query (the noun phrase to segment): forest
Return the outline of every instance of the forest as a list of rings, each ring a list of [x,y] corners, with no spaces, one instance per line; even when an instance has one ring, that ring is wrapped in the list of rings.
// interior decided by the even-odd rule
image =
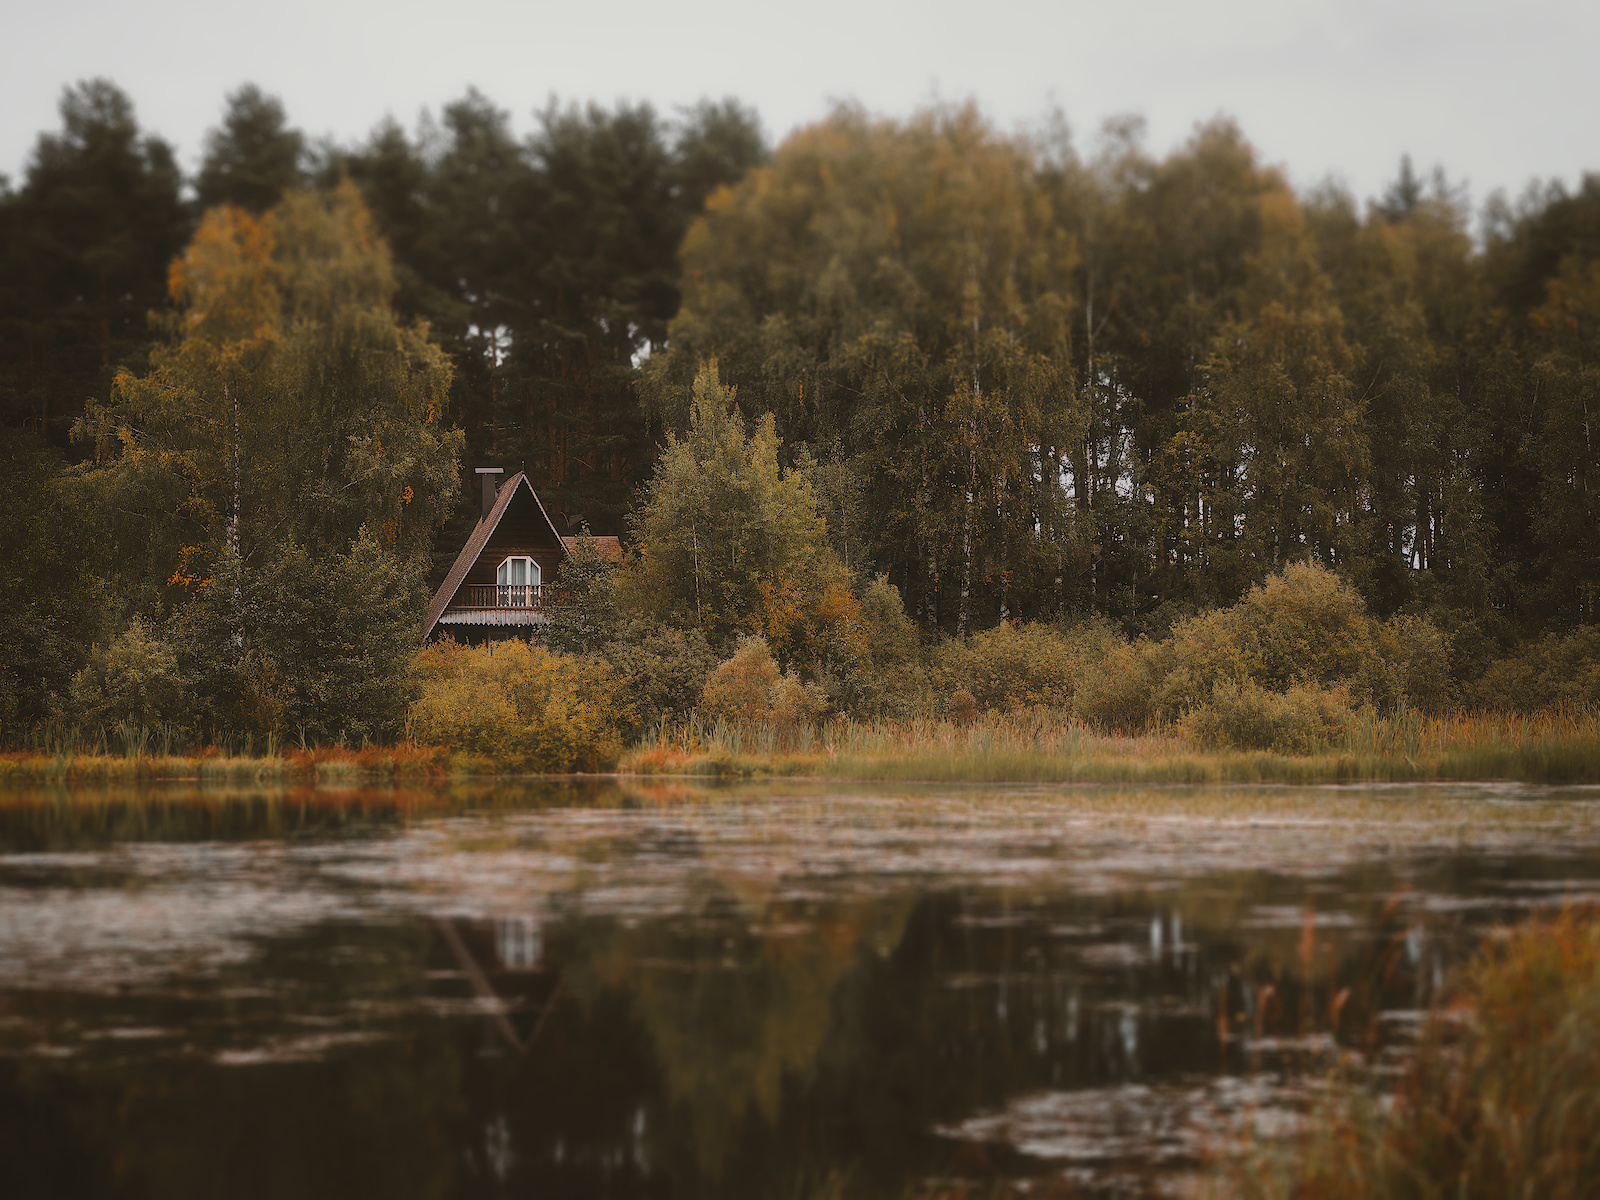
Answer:
[[[699,713],[806,727],[823,717],[972,719],[1041,706],[1120,732],[1181,726],[1200,741],[1302,751],[1343,738],[1358,713],[1574,709],[1600,702],[1600,463],[1589,412],[1600,400],[1600,175],[1470,205],[1446,173],[1403,162],[1383,196],[1363,201],[1332,183],[1297,192],[1226,118],[1203,122],[1170,154],[1152,155],[1137,119],[1116,119],[1080,142],[1063,121],[1005,133],[972,102],[886,119],[845,102],[772,147],[755,112],[731,98],[665,116],[646,105],[549,104],[525,138],[476,90],[409,131],[390,121],[353,146],[307,138],[276,99],[247,84],[227,97],[192,177],[114,83],[74,84],[18,179],[0,189],[0,414],[8,498],[0,533],[0,742],[16,747],[137,724],[201,743],[242,735],[304,745],[426,739],[539,769],[614,761],[624,745]],[[537,644],[500,657],[449,645],[416,653],[420,610],[476,520],[474,465],[525,468],[562,532],[622,534],[629,560],[614,572],[578,553],[556,618]]]

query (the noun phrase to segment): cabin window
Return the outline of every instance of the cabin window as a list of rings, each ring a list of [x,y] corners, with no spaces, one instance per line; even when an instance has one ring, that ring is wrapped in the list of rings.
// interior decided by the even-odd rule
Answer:
[[[503,607],[530,607],[538,604],[540,595],[541,575],[539,564],[528,556],[513,556],[504,560],[497,569],[497,605]]]

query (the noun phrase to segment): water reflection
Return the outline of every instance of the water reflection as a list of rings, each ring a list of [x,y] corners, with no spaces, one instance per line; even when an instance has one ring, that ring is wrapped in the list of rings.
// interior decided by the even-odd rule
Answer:
[[[0,1182],[6,1195],[501,1195],[732,1196],[990,1194],[1007,1180],[1124,1196],[1165,1187],[1235,1137],[1282,1134],[1335,1051],[1395,1062],[1449,968],[1489,923],[1599,889],[1600,816],[1591,794],[1470,789],[1191,791],[760,788],[718,792],[594,782],[488,789],[30,794],[0,800]]]

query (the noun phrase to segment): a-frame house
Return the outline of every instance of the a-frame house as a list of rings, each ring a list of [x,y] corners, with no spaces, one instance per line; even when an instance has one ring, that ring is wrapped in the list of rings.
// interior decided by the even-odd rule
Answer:
[[[580,539],[561,536],[524,473],[519,472],[497,488],[493,478],[500,470],[479,468],[483,483],[483,513],[429,606],[422,625],[422,640],[446,634],[470,643],[527,633],[527,627],[547,623],[547,591]],[[616,562],[621,560],[620,543],[613,535],[593,539],[602,554]]]

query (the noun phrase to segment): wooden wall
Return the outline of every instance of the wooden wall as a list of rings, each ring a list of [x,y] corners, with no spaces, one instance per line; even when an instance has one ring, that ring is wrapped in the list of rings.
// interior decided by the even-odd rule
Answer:
[[[553,582],[557,571],[565,556],[564,550],[541,513],[531,491],[521,486],[485,547],[463,581],[465,585],[496,583],[496,568],[509,555],[528,555],[540,565],[542,582],[547,585]]]

